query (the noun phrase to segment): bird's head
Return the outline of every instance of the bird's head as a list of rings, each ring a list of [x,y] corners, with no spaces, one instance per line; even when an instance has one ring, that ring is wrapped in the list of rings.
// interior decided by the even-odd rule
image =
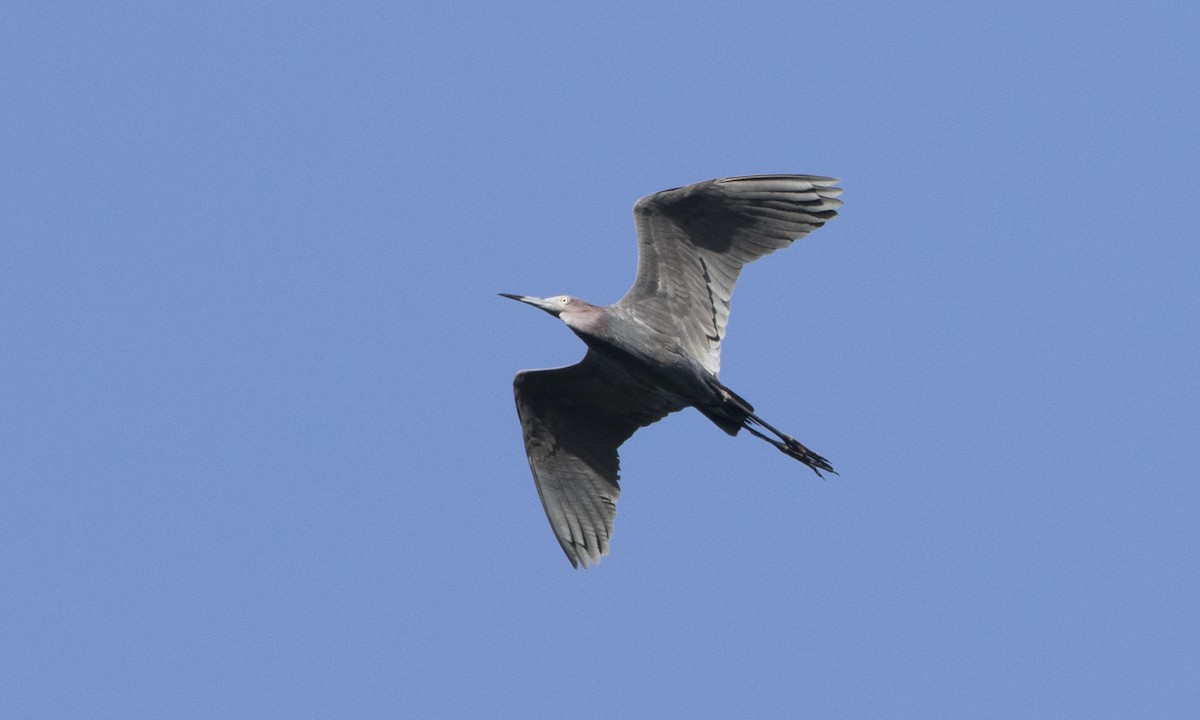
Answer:
[[[519,301],[541,309],[559,318],[565,312],[591,307],[588,303],[567,295],[563,295],[547,298],[540,298],[528,296],[500,293],[500,296]]]
[[[569,327],[579,332],[594,330],[598,323],[602,322],[604,309],[577,298],[566,295],[543,298],[501,293],[502,297],[513,299],[539,308],[563,321]]]

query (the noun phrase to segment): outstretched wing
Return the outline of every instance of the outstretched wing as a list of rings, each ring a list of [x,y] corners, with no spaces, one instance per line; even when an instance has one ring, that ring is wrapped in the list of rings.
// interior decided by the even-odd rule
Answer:
[[[595,564],[608,552],[619,491],[618,447],[640,427],[646,426],[685,406],[665,396],[590,350],[579,364],[562,368],[519,372],[514,381],[515,398],[530,466],[543,505],[557,539],[573,566]]]
[[[639,262],[635,283],[618,304],[656,330],[679,338],[685,352],[709,371],[719,373],[720,347],[728,320],[732,292],[743,265],[792,243],[836,216],[841,192],[834,178],[799,175],[764,175],[713,180],[657,193],[639,200],[634,209],[639,243]]]

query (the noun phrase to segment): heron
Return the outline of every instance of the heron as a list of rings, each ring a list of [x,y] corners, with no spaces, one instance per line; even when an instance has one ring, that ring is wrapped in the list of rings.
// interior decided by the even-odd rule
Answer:
[[[620,490],[618,448],[638,430],[686,407],[693,407],[732,437],[744,429],[821,475],[834,471],[829,461],[759,417],[750,403],[719,382],[720,352],[729,318],[732,290],[744,265],[789,245],[836,217],[841,191],[834,177],[780,174],[722,178],[658,192],[640,199],[634,206],[639,262],[633,286],[616,304],[601,307],[568,295],[543,298],[501,293],[503,297],[529,304],[558,318],[586,344],[587,352],[579,363],[562,368],[522,371],[514,377],[514,394],[530,468],[550,525],[573,568],[597,563],[608,553]]]

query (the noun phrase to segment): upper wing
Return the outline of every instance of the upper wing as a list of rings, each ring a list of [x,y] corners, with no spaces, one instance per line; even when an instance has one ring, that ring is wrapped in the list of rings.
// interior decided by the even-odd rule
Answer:
[[[687,354],[715,375],[719,372],[720,346],[728,320],[731,294],[743,265],[792,243],[836,216],[841,192],[834,178],[798,175],[764,175],[713,180],[657,193],[639,200],[634,209],[639,243],[639,260],[636,280],[628,293],[618,303],[656,330],[678,337]]]
[[[558,540],[573,565],[595,563],[608,552],[619,491],[619,462],[617,448],[637,430],[683,407],[589,350],[582,362],[564,368],[519,372],[514,381],[515,396],[529,462],[542,503]]]

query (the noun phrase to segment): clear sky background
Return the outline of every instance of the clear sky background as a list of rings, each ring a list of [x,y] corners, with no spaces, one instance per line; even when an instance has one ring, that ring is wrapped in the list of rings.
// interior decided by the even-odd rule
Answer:
[[[0,9],[0,710],[4,718],[688,717],[989,718],[1195,717],[1200,703],[1200,171],[1200,4],[1042,1],[998,3],[243,3],[5,3]],[[573,572],[550,532],[526,464],[510,389],[515,371],[575,363],[584,346],[559,323],[496,292],[618,300],[636,270],[631,205],[644,194],[709,178],[769,171],[838,175],[846,191],[841,219],[742,274],[724,354],[722,379],[771,421],[829,458],[842,475],[824,480],[752,437],[729,438],[692,410],[640,432],[623,449],[623,491],[611,555],[596,569]]]

